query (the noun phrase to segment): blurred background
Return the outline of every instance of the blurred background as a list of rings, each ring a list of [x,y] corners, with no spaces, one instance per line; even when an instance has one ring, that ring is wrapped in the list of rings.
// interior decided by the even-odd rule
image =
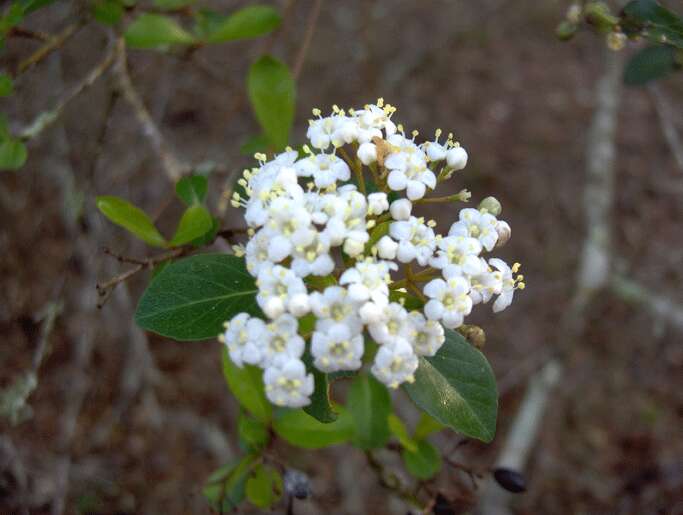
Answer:
[[[213,161],[219,166],[209,177],[211,207],[216,207],[231,176],[253,163],[239,147],[259,131],[245,94],[244,79],[250,63],[266,49],[293,66],[315,8],[320,10],[297,83],[297,110],[293,143],[302,143],[312,107],[358,107],[382,97],[399,108],[394,119],[430,138],[437,127],[453,132],[471,156],[467,168],[450,182],[453,193],[468,187],[475,203],[491,194],[500,199],[514,237],[500,252],[507,262],[521,261],[527,285],[507,311],[495,316],[484,306],[471,319],[486,330],[485,354],[493,364],[501,395],[497,438],[489,446],[473,442],[457,448],[452,456],[478,471],[496,464],[531,379],[552,356],[561,371],[543,412],[524,467],[529,490],[508,502],[515,514],[683,514],[683,287],[683,160],[676,161],[676,131],[681,131],[683,84],[678,74],[645,88],[621,88],[620,72],[633,45],[618,53],[608,52],[603,38],[587,32],[564,44],[553,35],[568,6],[567,2],[524,0],[356,0],[272,2],[285,13],[281,29],[270,38],[206,47],[193,53],[129,51],[130,78],[169,148],[186,163]],[[108,73],[67,105],[59,120],[29,142],[29,159],[21,171],[0,174],[0,334],[0,378],[4,417],[0,422],[0,513],[183,514],[210,513],[200,491],[205,478],[237,452],[235,425],[238,409],[223,381],[218,342],[178,343],[136,330],[132,317],[138,297],[149,278],[147,271],[118,286],[100,310],[95,286],[130,268],[104,253],[102,248],[143,259],[150,249],[106,221],[94,208],[95,195],[120,195],[147,210],[168,234],[181,211],[159,154],[118,89],[115,75]],[[345,447],[305,453],[282,445],[279,453],[311,478],[313,498],[296,502],[295,513],[406,514],[408,507],[379,486],[360,451]],[[53,105],[100,61],[109,44],[106,28],[90,22],[15,81],[15,95],[0,104],[13,126],[22,127]],[[581,277],[587,238],[593,230],[611,233],[607,269],[594,284]],[[57,34],[69,24],[76,4],[59,2],[26,19],[23,28]],[[461,470],[443,471],[439,485],[463,500],[448,513],[461,513],[475,495]],[[7,39],[1,66],[11,69],[40,45],[28,38]],[[21,380],[34,369],[38,381],[25,406],[9,410],[7,390],[32,387]],[[224,228],[241,227],[240,212],[229,207],[222,215]],[[230,11],[248,2],[198,0],[204,6]],[[457,216],[457,205],[432,212],[444,226]],[[583,204],[592,187],[596,187],[597,220]],[[437,443],[448,450],[461,441],[457,435],[443,433]],[[406,396],[394,400],[408,419],[413,411]],[[607,130],[596,121],[596,112],[607,116]],[[220,239],[213,248],[229,249]]]

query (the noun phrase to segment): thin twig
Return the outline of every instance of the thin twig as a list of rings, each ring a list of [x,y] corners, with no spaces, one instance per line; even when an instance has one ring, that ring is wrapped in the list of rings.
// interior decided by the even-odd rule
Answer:
[[[37,64],[47,57],[52,52],[60,48],[84,25],[84,21],[78,21],[67,26],[60,32],[48,40],[46,44],[37,49],[34,53],[24,60],[20,62],[17,68],[16,75],[19,75],[23,73],[33,66]]]
[[[36,40],[44,42],[50,41],[53,36],[43,32],[27,29],[20,27],[13,27],[8,34],[9,37],[19,37],[23,38]]]
[[[119,39],[116,44],[117,50],[117,58],[113,69],[118,81],[118,85],[125,100],[130,104],[134,111],[136,119],[143,129],[143,134],[148,140],[161,161],[166,174],[171,181],[175,182],[183,175],[190,171],[190,167],[178,158],[167,143],[160,130],[157,126],[139,94],[132,84],[127,68],[127,58],[124,39]]]
[[[306,57],[311,44],[317,23],[321,8],[322,0],[314,0],[314,4],[311,9],[307,21],[306,30],[295,60],[293,68],[293,76],[296,81],[301,74]]]
[[[673,110],[671,105],[658,85],[650,85],[648,89],[656,110],[660,124],[661,129],[664,136],[680,171],[683,172],[683,145],[681,141],[675,123],[673,115],[672,117]]]
[[[656,317],[664,320],[672,325],[680,331],[683,331],[683,306],[677,304],[669,299],[647,289],[636,282],[621,276],[614,276],[611,281],[611,287],[613,292],[624,300],[631,303],[644,306],[650,313]]]
[[[62,97],[52,109],[42,112],[24,129],[19,133],[19,137],[25,141],[33,138],[39,135],[46,129],[55,123],[59,118],[68,104],[79,95],[95,83],[107,70],[114,62],[117,51],[116,47],[112,46],[107,52],[104,57],[82,80]]]

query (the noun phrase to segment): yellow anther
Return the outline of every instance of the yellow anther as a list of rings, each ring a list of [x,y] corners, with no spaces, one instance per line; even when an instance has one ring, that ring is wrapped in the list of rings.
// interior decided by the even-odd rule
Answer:
[[[414,138],[418,136],[419,135],[419,131],[417,130],[413,130],[411,133],[411,134],[413,137]]]
[[[520,270],[521,266],[521,263],[517,262],[515,262],[512,267],[511,269],[512,273],[516,273]]]
[[[435,138],[437,138],[437,139],[441,136],[442,132],[442,129],[438,128],[435,132]]]
[[[312,110],[312,114],[315,116],[320,116],[321,114],[321,110],[318,108],[313,108]]]
[[[340,109],[339,108],[335,103],[332,107],[334,113],[339,113]]]
[[[377,106],[381,108],[384,104],[384,99],[381,97],[377,99]]]
[[[366,224],[366,229],[371,229],[376,225],[376,221],[374,220],[369,220]]]

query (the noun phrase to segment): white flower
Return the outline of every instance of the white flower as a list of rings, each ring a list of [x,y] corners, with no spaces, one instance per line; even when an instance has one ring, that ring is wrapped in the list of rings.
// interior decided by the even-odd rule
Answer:
[[[449,236],[459,236],[476,238],[488,252],[495,247],[498,237],[496,229],[497,222],[496,217],[488,213],[484,213],[472,208],[465,208],[460,211],[459,216],[459,221],[454,223],[449,230]]]
[[[348,290],[350,298],[356,302],[363,302],[370,300],[380,303],[388,297],[388,284],[390,280],[389,270],[396,270],[398,266],[394,263],[386,261],[374,261],[368,258],[367,260],[359,262],[353,267],[346,270],[341,276],[339,282],[342,285],[349,285]]]
[[[441,347],[445,341],[445,333],[442,325],[437,320],[427,320],[420,311],[414,311],[409,314],[410,321],[412,325],[412,329],[409,340],[412,343],[415,353],[420,356],[434,356]]]
[[[383,213],[389,209],[389,205],[388,201],[387,194],[383,192],[376,192],[368,195],[368,204],[367,215],[379,215]]]
[[[329,236],[331,246],[341,245],[348,238],[356,242],[366,243],[369,238],[366,229],[367,200],[365,196],[353,188],[342,187],[338,190],[338,196],[324,199],[324,210],[329,218],[326,224],[324,232]]]
[[[306,239],[310,238],[311,217],[302,202],[297,202],[287,197],[279,197],[272,202],[268,210],[269,218],[267,226],[273,231],[273,236],[269,244],[268,251],[269,259],[274,262],[279,262],[291,255],[295,246],[308,244]]]
[[[414,373],[418,366],[418,360],[410,343],[403,338],[398,338],[391,344],[380,346],[371,369],[376,378],[391,388],[397,388],[401,383],[414,381]]]
[[[302,242],[294,248],[292,255],[291,269],[300,277],[305,277],[309,275],[324,276],[330,274],[334,268],[334,261],[329,253],[330,247],[329,238],[326,234],[310,229],[305,237],[302,237]]]
[[[264,367],[270,366],[277,358],[284,357],[290,359],[295,358],[297,359],[301,357],[305,348],[305,341],[298,333],[298,322],[296,318],[288,314],[283,314],[267,325],[265,333],[261,335],[262,339],[262,363]]]
[[[382,137],[382,130],[384,130],[387,136],[393,135],[396,131],[396,126],[390,119],[392,112],[391,108],[371,104],[365,106],[363,110],[356,111],[355,116],[358,122],[358,132],[357,136],[360,143],[371,142],[373,137]]]
[[[344,243],[343,250],[349,256],[354,258],[362,254],[365,248],[365,244],[369,239],[369,233],[362,231],[353,231],[348,233]]]
[[[355,333],[345,324],[333,324],[323,332],[314,331],[311,341],[311,353],[314,358],[314,365],[320,370],[327,373],[342,370],[357,370],[363,365],[361,360],[364,350],[363,334]]]
[[[306,157],[298,161],[295,165],[297,174],[301,177],[313,177],[315,186],[322,189],[334,185],[338,181],[347,181],[350,177],[350,169],[346,162],[333,154],[318,154]]]
[[[390,344],[398,338],[407,338],[410,333],[411,327],[407,312],[403,306],[397,303],[393,302],[386,305],[381,311],[379,320],[372,323],[368,324],[368,330],[375,341],[380,344]]]
[[[496,245],[498,247],[505,245],[509,240],[511,236],[511,228],[507,222],[499,220],[496,225],[496,231],[498,234],[498,239]]]
[[[436,141],[431,141],[423,144],[422,148],[426,154],[429,160],[433,162],[440,161],[446,159],[447,151],[446,147]]]
[[[318,292],[314,292],[310,294],[310,303],[312,312],[318,319],[316,326],[316,330],[323,331],[330,325],[339,324],[343,324],[347,326],[354,332],[360,333],[362,329],[362,324],[358,316],[359,303],[354,301],[350,298],[346,289],[340,286],[328,286],[322,293]]]
[[[386,235],[379,240],[377,244],[377,248],[378,254],[380,258],[385,259],[391,260],[395,259],[398,247],[398,243],[397,243],[388,236]]]
[[[222,336],[222,340],[227,347],[230,358],[235,365],[241,368],[245,363],[255,365],[261,362],[263,354],[262,349],[263,335],[266,331],[265,323],[260,319],[253,317],[246,313],[241,313],[233,317],[230,322],[226,322],[225,326],[226,330]]]
[[[295,359],[279,358],[265,370],[263,377],[266,395],[271,402],[276,405],[297,408],[305,406],[310,403],[310,396],[313,392],[314,388],[314,380],[312,374],[306,374],[306,369],[304,364],[301,360]]]
[[[376,145],[372,143],[367,142],[361,144],[358,149],[357,154],[358,157],[363,164],[367,166],[377,161],[377,150]]]
[[[502,285],[501,274],[497,272],[493,273],[485,259],[479,257],[479,272],[468,275],[471,288],[469,295],[475,305],[481,303],[486,303],[491,299],[494,294],[499,294],[502,289]],[[454,275],[459,275],[459,272],[448,267],[443,270],[444,277],[450,277]]]
[[[294,274],[294,272],[279,265],[276,265],[271,268],[264,268],[258,275],[256,283],[259,289],[259,292],[256,297],[258,304],[267,316],[272,319],[276,318],[290,308],[291,299],[297,295],[307,295],[306,287],[302,279]]]
[[[332,115],[327,117],[322,117],[315,120],[309,120],[309,127],[307,131],[307,137],[310,141],[312,146],[317,149],[326,150],[331,144],[335,147],[341,146],[345,143],[350,143],[341,136],[344,131],[348,132],[348,128],[345,127],[349,121],[348,117],[341,115]]]
[[[249,240],[246,245],[245,255],[246,265],[247,269],[252,276],[256,277],[262,269],[273,267],[273,263],[268,256],[268,248],[270,241],[276,233],[272,230],[264,227],[254,234]]]
[[[408,199],[415,200],[423,197],[427,187],[434,189],[436,185],[436,176],[427,166],[427,155],[412,142],[397,134],[388,140],[393,146],[399,146],[400,151],[389,154],[384,161],[384,165],[390,172],[387,178],[387,184],[393,191],[400,191],[405,189]]]
[[[463,276],[456,276],[445,281],[442,279],[435,279],[426,284],[423,291],[426,296],[430,297],[424,308],[424,312],[428,319],[433,320],[441,320],[445,327],[453,329],[458,327],[463,324],[464,316],[469,315],[473,305],[472,300],[468,295],[470,288],[469,282]]]
[[[449,236],[439,240],[437,244],[438,248],[434,257],[430,259],[429,265],[435,268],[442,269],[449,265],[456,267],[464,274],[475,274],[480,272],[481,268],[480,260],[478,257],[482,250],[482,246],[478,239],[468,237],[456,236]]]
[[[400,262],[407,263],[416,260],[420,266],[426,266],[433,254],[436,243],[434,231],[429,226],[425,224],[423,218],[410,217],[407,221],[399,221],[391,223],[389,231],[390,236],[398,242],[397,258]]]
[[[450,148],[446,154],[447,165],[455,171],[462,170],[466,166],[468,159],[468,155],[464,148],[460,146]]]
[[[406,199],[398,199],[391,203],[390,208],[390,214],[394,220],[399,221],[407,220],[410,218],[412,209],[412,204],[410,200]]]
[[[501,289],[499,295],[493,305],[493,312],[499,312],[507,308],[512,302],[515,289],[520,288],[524,288],[524,284],[521,280],[520,276],[517,280],[512,275],[519,265],[517,264],[511,268],[502,260],[497,258],[493,258],[488,261],[498,271],[493,273],[499,280],[501,284]]]

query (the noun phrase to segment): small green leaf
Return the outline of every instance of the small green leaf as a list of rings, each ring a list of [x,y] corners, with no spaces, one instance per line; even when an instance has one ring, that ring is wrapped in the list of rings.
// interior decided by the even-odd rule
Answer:
[[[8,74],[4,73],[0,73],[0,97],[8,96],[12,94],[14,89],[13,84],[12,78]]]
[[[22,167],[25,163],[27,159],[27,150],[24,144],[18,140],[10,138],[0,142],[0,170],[16,170]]]
[[[420,418],[416,427],[413,435],[416,440],[421,440],[433,433],[443,430],[445,426],[426,413],[422,411]]]
[[[679,68],[675,55],[676,50],[673,47],[665,45],[657,45],[644,48],[631,57],[625,68],[624,75],[624,83],[633,86],[642,86],[649,82],[663,77]]]
[[[249,451],[257,451],[263,448],[267,445],[269,438],[268,428],[261,421],[241,413],[238,423],[238,433],[241,440]]]
[[[222,467],[213,473],[209,478],[203,490],[204,495],[215,510],[226,513],[232,511],[244,500],[245,494],[245,487],[249,473],[257,459],[257,456],[250,454],[241,459],[233,462]]]
[[[256,301],[257,288],[254,279],[246,270],[244,259],[225,254],[201,254],[178,260],[169,265],[152,280],[140,299],[135,316],[136,323],[144,329],[181,341],[191,341],[213,339],[223,331],[223,323],[238,313],[247,312],[253,315],[262,315]]]
[[[391,432],[399,441],[403,448],[413,452],[417,452],[417,445],[410,436],[404,423],[399,417],[392,413],[388,417],[389,428]]]
[[[206,177],[199,175],[192,175],[181,178],[176,184],[175,190],[178,196],[188,207],[196,204],[200,204],[204,201],[207,192],[208,184]]]
[[[124,35],[127,45],[131,48],[147,49],[154,48],[163,48],[173,45],[189,45],[195,43],[194,37],[184,29],[174,20],[167,16],[155,14],[142,14],[129,25]]]
[[[170,243],[171,246],[181,246],[190,242],[202,236],[212,229],[213,225],[213,219],[207,209],[200,205],[194,205],[187,208],[180,220],[175,234]]]
[[[422,480],[428,480],[438,473],[442,464],[441,457],[437,449],[424,439],[417,442],[417,450],[414,452],[404,449],[401,454],[406,469],[415,477]]]
[[[352,438],[353,432],[352,422],[349,414],[340,407],[338,419],[331,423],[322,423],[312,417],[302,410],[284,410],[278,414],[273,423],[273,428],[278,435],[291,444],[300,447],[310,449],[317,449],[347,442]]]
[[[403,388],[417,406],[443,424],[467,436],[487,442],[491,441],[495,435],[498,399],[494,375],[485,357],[459,334],[446,328],[446,342],[433,358],[419,358],[419,366],[415,374],[415,382],[411,384],[404,384]]]
[[[329,396],[329,382],[326,374],[322,372],[312,365],[312,356],[307,352],[303,357],[308,369],[313,375],[315,383],[315,388],[311,398],[311,403],[307,406],[303,408],[306,413],[323,423],[330,423],[335,421],[338,417],[337,413],[333,410]],[[300,329],[300,334],[304,334]],[[301,329],[301,319],[300,320],[300,327]]]
[[[275,150],[281,150],[287,145],[294,118],[295,96],[295,83],[286,65],[269,55],[265,55],[256,61],[250,68],[247,79],[247,89],[251,103],[261,127]]]
[[[269,507],[279,499],[283,490],[283,483],[279,472],[270,466],[258,465],[254,470],[252,475],[248,480],[246,484],[246,496],[250,503],[259,508],[265,509]]]
[[[261,36],[270,32],[280,25],[281,18],[276,10],[270,6],[262,5],[252,5],[241,9],[230,15],[219,20],[213,19],[211,29],[206,36],[207,42],[212,43],[218,43],[236,40],[253,38]]]
[[[222,360],[224,377],[231,391],[239,403],[262,423],[266,424],[272,419],[272,407],[265,395],[261,369],[256,367],[247,365],[242,368],[237,367],[230,359],[225,345],[222,350]]]
[[[97,207],[110,221],[124,228],[152,246],[161,247],[165,247],[167,243],[163,237],[156,228],[147,214],[132,204],[123,199],[113,196],[99,196],[97,199]]]
[[[124,6],[119,0],[99,0],[92,3],[91,7],[94,18],[101,23],[108,25],[117,25],[121,20],[124,13]]]
[[[360,374],[355,378],[350,387],[347,400],[347,408],[352,417],[354,425],[354,432],[353,445],[365,450],[382,447],[386,444],[390,436],[388,417],[391,411],[391,399],[386,387],[369,374]]]

